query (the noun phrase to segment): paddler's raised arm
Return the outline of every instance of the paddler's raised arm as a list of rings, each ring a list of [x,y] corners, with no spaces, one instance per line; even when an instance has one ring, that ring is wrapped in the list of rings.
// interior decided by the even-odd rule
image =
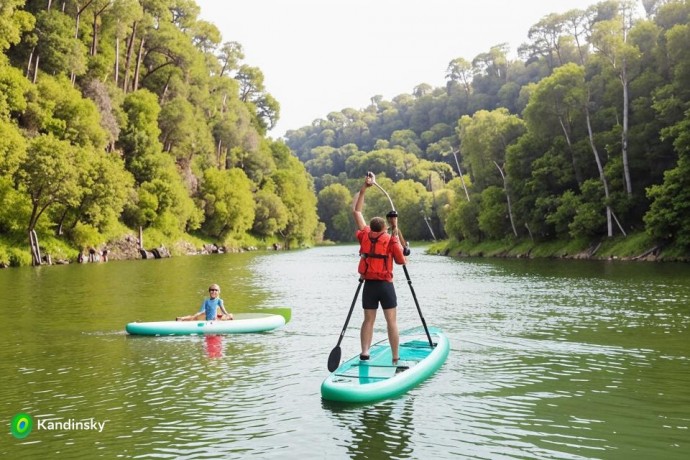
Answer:
[[[367,188],[372,186],[375,179],[374,174],[369,172],[366,177],[365,181],[360,190],[354,196],[352,208],[354,218],[358,229],[361,230],[367,225],[362,213],[362,210],[364,202],[364,196]]]

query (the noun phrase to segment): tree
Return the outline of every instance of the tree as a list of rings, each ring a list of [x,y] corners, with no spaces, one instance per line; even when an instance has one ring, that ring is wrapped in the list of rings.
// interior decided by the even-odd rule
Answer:
[[[634,67],[635,61],[639,60],[639,49],[628,41],[629,32],[633,23],[634,4],[633,0],[621,0],[618,4],[619,14],[613,19],[595,23],[592,28],[591,41],[601,56],[607,59],[619,78],[623,91],[621,145],[621,149],[626,191],[628,195],[632,195],[632,185],[628,157],[629,106],[630,69]]]
[[[684,249],[690,249],[690,110],[687,110],[684,119],[675,125],[664,130],[664,135],[673,139],[674,147],[680,157],[676,167],[667,171],[662,184],[651,186],[647,191],[648,196],[652,201],[649,210],[644,217],[647,228],[647,233],[660,243],[674,242]]]
[[[288,209],[288,221],[286,226],[278,232],[283,236],[285,242],[284,247],[291,248],[291,242],[303,244],[313,241],[318,222],[316,207],[317,200],[314,193],[312,180],[300,162],[292,156],[288,156],[276,161],[278,169],[272,176],[276,189],[276,193]]]
[[[126,117],[126,123],[123,128],[117,145],[122,148],[127,169],[133,173],[138,183],[142,183],[152,177],[151,171],[147,171],[142,160],[145,156],[161,152],[161,145],[159,141],[160,129],[157,122],[160,109],[155,95],[146,90],[140,90],[126,96],[122,108]]]
[[[20,9],[24,4],[26,0],[4,0],[0,5],[0,52],[4,52],[11,46],[20,42],[22,34],[32,29],[35,23],[35,17],[29,13]]]
[[[575,136],[574,130],[576,125],[582,121],[582,109],[585,96],[581,82],[583,78],[582,69],[574,64],[567,64],[556,69],[552,75],[543,79],[535,85],[523,114],[525,120],[530,131],[539,136],[555,137],[560,133],[565,141],[572,166],[572,170],[578,184],[583,183],[583,175],[582,166],[578,163],[574,148]]]
[[[87,51],[85,46],[78,38],[74,37],[73,28],[73,23],[70,17],[57,10],[40,11],[36,16],[35,41],[36,45],[30,56],[35,56],[33,68],[33,82],[37,81],[40,59],[40,68],[49,74],[76,75],[83,75],[86,70],[86,59]],[[27,68],[31,68],[31,61]]]
[[[105,232],[116,226],[125,205],[133,190],[134,180],[131,174],[124,169],[124,162],[115,154],[105,154],[91,150],[84,152],[86,158],[85,171],[79,178],[79,186],[82,191],[79,202],[71,207],[66,207],[62,216],[71,215],[73,220],[70,228],[74,229],[79,222],[84,223],[101,232]]]
[[[76,206],[81,198],[83,191],[79,186],[79,177],[84,165],[83,151],[50,134],[37,136],[30,143],[28,147],[28,154],[17,170],[17,179],[30,198],[31,204],[31,213],[27,225],[27,229],[32,242],[33,265],[40,265],[42,261],[38,249],[37,239],[35,232],[37,224],[42,215],[52,206],[58,205],[69,206]]]
[[[325,187],[317,194],[317,209],[320,220],[326,225],[325,238],[334,241],[351,241],[354,234],[354,230],[351,221],[351,212],[352,196],[350,192],[344,185],[336,183]]]
[[[258,191],[255,195],[255,217],[252,231],[261,236],[272,236],[278,233],[288,225],[288,209],[279,197],[271,189],[275,188],[272,182],[268,182],[272,185]]]
[[[472,181],[480,190],[492,185],[498,185],[502,183],[501,177],[495,166],[494,161],[500,164],[505,162],[506,148],[517,139],[525,130],[524,123],[516,116],[512,115],[505,109],[498,109],[490,112],[483,110],[475,113],[472,117],[464,116],[459,120],[457,131],[461,141],[461,148],[465,163],[469,165]]]
[[[223,239],[241,239],[242,235],[252,228],[255,217],[254,199],[251,190],[252,184],[242,170],[235,168],[225,171],[220,171],[213,169],[205,170],[204,179],[200,188],[200,194],[204,203],[205,220],[202,228],[210,235]]]
[[[446,73],[446,77],[448,80],[448,84],[449,88],[453,84],[461,86],[465,95],[466,99],[469,99],[472,89],[471,84],[474,72],[470,62],[463,58],[456,58],[449,63]]]

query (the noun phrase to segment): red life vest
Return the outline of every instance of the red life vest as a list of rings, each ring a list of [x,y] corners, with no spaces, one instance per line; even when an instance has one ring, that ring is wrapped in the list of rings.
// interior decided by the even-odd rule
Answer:
[[[359,274],[366,280],[380,280],[391,281],[393,277],[393,263],[392,258],[389,253],[389,245],[391,237],[388,233],[384,232],[375,237],[372,237],[373,232],[370,232],[362,238],[360,246],[360,260],[358,270]]]

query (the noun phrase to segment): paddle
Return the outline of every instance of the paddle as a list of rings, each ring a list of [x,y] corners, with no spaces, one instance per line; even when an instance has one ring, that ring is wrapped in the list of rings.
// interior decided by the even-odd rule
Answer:
[[[355,305],[357,299],[364,280],[361,277],[357,288],[349,311],[344,325],[339,337],[337,344],[333,349],[330,354],[328,360],[328,368],[329,372],[335,371],[338,367],[340,363],[342,351],[341,350],[340,345],[345,333]]]
[[[435,344],[433,342],[428,329],[425,319],[422,314],[415,292],[413,288],[411,279],[408,272],[406,265],[403,265],[403,269],[407,279],[408,284],[410,288],[415,304],[428,339],[430,347],[434,348]]]
[[[405,264],[403,264],[403,269],[409,286],[419,315],[426,334],[430,345],[432,348],[435,346],[432,340],[425,320],[423,316],[413,287],[412,282]],[[392,200],[387,192],[374,180],[373,184],[377,186],[384,194],[388,199],[392,209],[392,212],[395,212],[395,208]],[[399,238],[403,247],[407,246],[406,242],[399,228],[398,227],[398,232]]]

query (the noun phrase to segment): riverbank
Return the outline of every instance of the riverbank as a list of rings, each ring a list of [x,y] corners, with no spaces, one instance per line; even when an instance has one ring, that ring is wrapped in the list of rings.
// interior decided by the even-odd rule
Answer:
[[[656,244],[644,233],[639,233],[626,236],[621,236],[603,239],[598,241],[580,240],[537,242],[527,239],[518,240],[514,239],[474,243],[467,241],[455,241],[447,240],[434,243],[429,247],[428,252],[455,257],[494,257],[517,258],[544,258],[606,260],[620,260],[658,262],[690,262],[690,254],[678,247],[670,245],[664,246]]]
[[[54,237],[46,237],[41,240],[41,257],[44,265],[63,265],[73,263],[99,263],[111,260],[124,260],[157,259],[178,256],[233,253],[260,250],[279,250],[283,247],[281,243],[273,240],[269,241],[258,240],[247,237],[245,241],[227,241],[223,243],[209,241],[193,235],[186,234],[182,237],[177,239],[165,238],[158,234],[144,236],[143,240],[150,242],[142,244],[138,236],[132,233],[125,233],[120,236],[103,243],[87,246],[80,249],[70,246],[66,243]],[[26,266],[31,265],[32,260],[28,245],[16,243],[12,244],[0,240],[0,269],[5,268]]]

